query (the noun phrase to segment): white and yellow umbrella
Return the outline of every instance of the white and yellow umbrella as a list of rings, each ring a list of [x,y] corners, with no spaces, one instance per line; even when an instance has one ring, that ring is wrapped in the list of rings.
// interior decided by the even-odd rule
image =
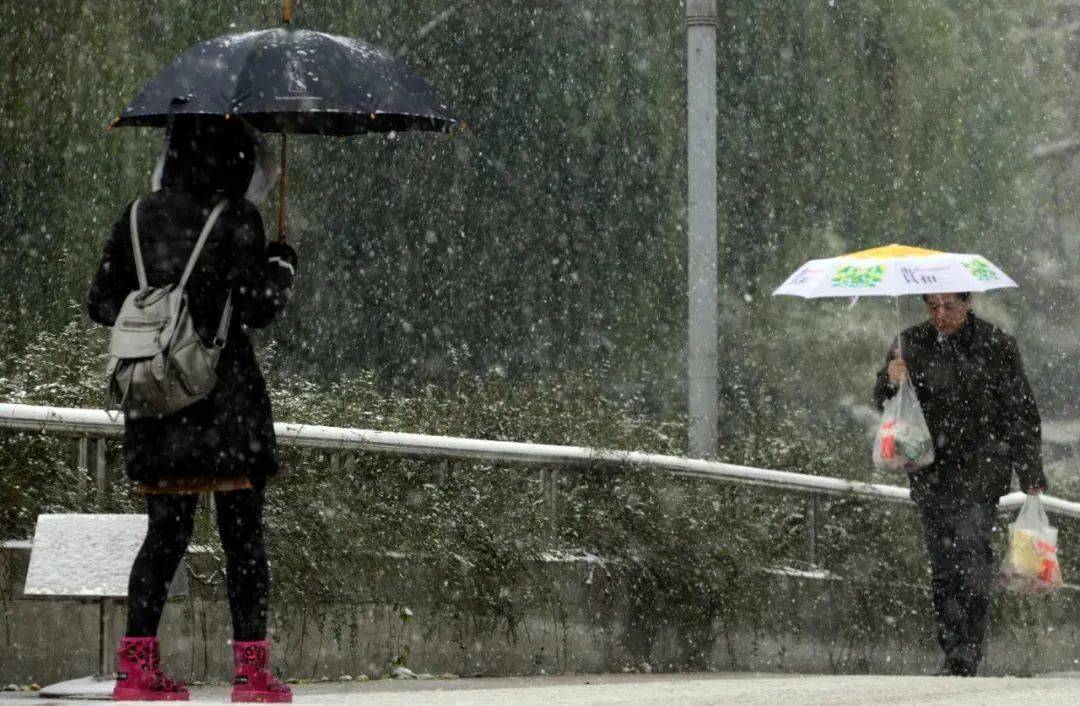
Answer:
[[[808,261],[773,292],[773,296],[788,295],[806,298],[922,295],[926,294],[960,292],[981,292],[993,289],[1018,286],[1013,280],[984,257],[973,254],[958,254],[894,244],[835,257]]]
[[[899,296],[985,291],[1018,286],[1010,277],[982,256],[971,254],[959,254],[894,244],[834,257],[808,261],[773,292],[773,296],[788,295],[806,298],[849,297],[854,300],[867,296],[895,296],[898,327],[900,323]]]

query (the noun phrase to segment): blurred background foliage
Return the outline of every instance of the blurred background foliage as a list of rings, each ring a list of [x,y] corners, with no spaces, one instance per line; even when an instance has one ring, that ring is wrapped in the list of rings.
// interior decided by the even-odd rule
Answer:
[[[290,165],[289,234],[303,261],[295,305],[267,335],[291,370],[316,381],[372,371],[381,385],[402,389],[443,381],[463,370],[521,375],[553,370],[597,370],[612,395],[639,398],[657,419],[677,417],[685,405],[685,10],[680,2],[590,0],[548,2],[298,2],[297,25],[363,38],[394,51],[436,86],[469,126],[457,134],[293,139]],[[1018,334],[1047,416],[1076,417],[1075,263],[1079,259],[1075,156],[1076,4],[1062,1],[822,0],[804,2],[722,1],[718,60],[722,433],[738,434],[758,403],[844,414],[867,401],[868,379],[897,325],[886,303],[772,301],[769,292],[803,260],[891,242],[983,253],[1015,276],[1022,289],[981,298],[978,310]],[[6,361],[43,329],[55,331],[70,323],[69,301],[81,301],[108,230],[125,204],[145,191],[162,140],[160,131],[103,128],[148,79],[188,45],[217,34],[279,24],[280,4],[269,0],[155,0],[105,3],[45,1],[0,7],[7,32],[0,40],[9,79],[0,91],[0,290]],[[904,303],[905,324],[923,315],[914,301]],[[276,203],[265,211],[272,236]]]

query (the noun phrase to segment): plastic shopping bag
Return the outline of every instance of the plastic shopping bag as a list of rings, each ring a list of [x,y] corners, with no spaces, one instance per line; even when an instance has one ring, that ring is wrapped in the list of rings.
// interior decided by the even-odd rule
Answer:
[[[879,426],[874,439],[873,460],[876,468],[900,472],[915,471],[928,465],[934,461],[934,448],[933,441],[914,388],[908,378],[900,384],[897,394],[885,402]]]
[[[1057,530],[1050,525],[1039,495],[1028,495],[1016,519],[1010,526],[1009,547],[999,575],[999,583],[1007,589],[1024,594],[1045,594],[1055,591],[1063,585],[1057,554]]]

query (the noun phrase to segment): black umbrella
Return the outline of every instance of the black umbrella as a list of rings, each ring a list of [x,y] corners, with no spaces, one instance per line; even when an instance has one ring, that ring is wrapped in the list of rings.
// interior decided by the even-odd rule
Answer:
[[[190,47],[149,83],[110,126],[166,126],[171,115],[203,115],[240,116],[262,131],[283,133],[279,236],[284,241],[285,170],[288,133],[343,135],[363,133],[415,130],[447,131],[458,122],[427,82],[386,51],[355,39],[301,29],[281,28],[218,37]]]

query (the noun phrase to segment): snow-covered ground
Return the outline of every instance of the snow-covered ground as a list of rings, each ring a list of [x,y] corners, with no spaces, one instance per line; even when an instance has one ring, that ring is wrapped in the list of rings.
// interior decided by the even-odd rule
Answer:
[[[688,674],[680,675],[589,675],[565,677],[478,679],[447,681],[378,681],[365,683],[304,685],[295,687],[295,703],[313,706],[448,706],[603,706],[611,704],[640,706],[725,704],[754,705],[778,704],[881,705],[888,704],[1009,705],[1031,703],[1043,706],[1080,703],[1080,674],[1029,678],[951,678],[875,676],[782,676],[746,674]],[[228,703],[228,692],[224,686],[193,689],[193,702]],[[0,706],[26,706],[44,701],[31,693],[0,693]],[[47,700],[55,706],[85,706],[86,701]]]

